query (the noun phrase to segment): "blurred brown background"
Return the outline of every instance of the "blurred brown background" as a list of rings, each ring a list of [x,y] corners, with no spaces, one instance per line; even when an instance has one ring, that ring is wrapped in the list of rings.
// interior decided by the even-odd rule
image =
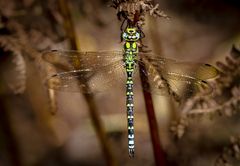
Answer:
[[[44,84],[44,80],[48,74],[54,72],[41,58],[42,51],[52,49],[70,49],[70,42],[65,27],[66,21],[60,6],[60,1],[52,0],[0,0],[0,67],[1,71],[0,94],[0,165],[5,166],[36,166],[75,166],[106,165],[106,158],[102,152],[100,143],[90,119],[88,106],[82,94],[63,92],[49,92]],[[185,61],[206,62],[214,65],[216,61],[224,61],[225,57],[229,55],[233,44],[240,49],[240,2],[236,0],[176,0],[172,1],[162,0],[156,0],[155,3],[159,3],[162,10],[170,16],[170,20],[147,16],[143,30],[146,36],[143,41],[152,50],[161,56]],[[171,121],[177,121],[181,113],[177,104],[173,105],[171,99],[161,96],[154,96],[154,104],[159,127],[159,134],[163,150],[166,154],[167,165],[186,166],[207,166],[214,165],[223,152],[225,147],[231,146],[231,137],[239,134],[239,112],[230,117],[222,116],[206,116],[190,120],[186,134],[178,141],[170,131]],[[125,108],[125,90],[119,89],[112,89],[108,92],[94,96],[98,114],[102,121],[115,165],[155,165],[142,91],[136,91],[135,95],[136,155],[134,159],[129,159],[127,147],[127,134]],[[121,23],[117,18],[115,9],[109,7],[112,1],[102,0],[72,0],[63,2],[69,7],[72,21],[76,32],[77,47],[82,51],[117,50],[121,50],[120,35],[120,29]],[[239,165],[238,157],[230,156],[229,164]]]

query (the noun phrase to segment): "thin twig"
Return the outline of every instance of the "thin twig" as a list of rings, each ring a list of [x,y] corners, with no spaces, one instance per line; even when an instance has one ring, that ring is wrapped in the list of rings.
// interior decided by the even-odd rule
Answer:
[[[57,1],[59,2],[60,11],[63,17],[64,21],[64,27],[66,31],[66,35],[70,40],[70,45],[71,49],[76,50],[78,49],[76,34],[75,29],[74,31],[74,26],[73,17],[72,19],[71,14],[68,2],[65,0],[61,0]]]
[[[109,144],[106,136],[106,132],[104,128],[97,110],[97,107],[95,103],[93,94],[84,94],[85,100],[86,100],[89,107],[90,118],[91,118],[95,131],[100,141],[102,150],[108,166],[113,166],[118,165],[115,163],[117,163],[114,157]],[[68,2],[65,0],[59,0],[60,10],[61,8],[61,13],[63,14],[64,20],[65,29],[68,37],[70,38],[71,48],[76,50],[79,49],[79,44],[78,46],[77,41],[76,34],[74,28],[74,24],[71,16],[71,12],[70,11]]]

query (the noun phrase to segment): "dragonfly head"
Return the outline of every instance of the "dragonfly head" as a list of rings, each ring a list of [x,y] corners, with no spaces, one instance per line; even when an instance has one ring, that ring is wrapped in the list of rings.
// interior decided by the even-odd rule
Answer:
[[[126,41],[136,41],[140,39],[140,34],[137,30],[136,28],[127,28],[122,34],[122,38]]]

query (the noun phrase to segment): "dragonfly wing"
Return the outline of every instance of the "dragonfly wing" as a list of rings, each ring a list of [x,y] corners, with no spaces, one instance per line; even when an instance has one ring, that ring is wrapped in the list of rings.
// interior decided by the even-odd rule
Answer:
[[[126,76],[124,70],[123,71],[124,67],[122,60],[120,60],[106,66],[104,66],[96,68],[92,68],[76,70],[65,72],[58,73],[50,77],[47,82],[48,87],[51,89],[63,91],[73,92],[92,93],[103,92],[114,87],[124,85],[125,78]]]
[[[216,77],[219,73],[219,71],[213,66],[208,64],[200,63],[186,62],[182,62],[170,59],[163,58],[158,56],[154,54],[146,53],[139,53],[140,57],[145,59],[146,60],[158,70],[164,73],[173,73],[173,75],[182,75],[182,77],[190,77],[201,80],[205,80],[210,79]]]
[[[211,92],[212,90],[211,86],[205,81],[202,79],[206,79],[214,77],[217,75],[217,70],[212,66],[199,63],[179,62],[173,60],[157,57],[150,57],[150,55],[155,56],[151,54],[147,54],[143,53],[145,54],[140,54],[140,58],[138,62],[140,68],[143,74],[148,77],[148,81],[150,85],[150,88],[143,87],[144,89],[152,92],[160,95],[164,94],[168,94],[172,95],[177,99],[183,98],[187,98],[191,96],[200,91],[204,91],[206,94]]]
[[[155,94],[163,96],[173,96],[175,100],[180,101],[180,94],[178,93],[178,89],[173,85],[175,84],[169,84],[168,80],[165,79],[160,73],[155,70],[153,66],[149,65],[150,64],[142,63],[140,60],[138,63],[138,66],[141,77],[147,81],[147,83],[143,83],[142,87],[143,87],[144,90],[152,93]]]
[[[200,80],[177,80],[170,78],[172,77],[167,77],[168,83],[171,88],[171,90],[175,92],[179,96],[184,99],[194,96],[196,93],[201,92],[205,94],[206,95],[211,93],[213,89],[212,88],[206,81]]]
[[[96,70],[96,68],[101,68],[108,65],[113,63],[114,62],[122,59],[122,55],[123,55],[121,51],[109,51],[89,52],[82,52],[71,50],[67,51],[57,50],[54,50],[43,53],[42,57],[44,61],[51,63],[58,71],[62,71],[83,70],[92,70],[90,69]]]

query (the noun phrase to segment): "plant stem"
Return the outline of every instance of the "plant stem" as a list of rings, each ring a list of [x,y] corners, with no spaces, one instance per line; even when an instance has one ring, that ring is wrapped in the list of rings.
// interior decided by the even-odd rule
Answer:
[[[165,154],[162,148],[160,143],[160,139],[158,130],[158,126],[154,110],[152,98],[151,93],[146,91],[143,91],[145,102],[145,103],[147,114],[148,119],[149,127],[151,138],[153,149],[155,161],[155,164],[158,166],[166,166],[166,161]],[[148,78],[144,76],[145,75],[141,72],[145,70],[144,69],[140,69],[140,76],[142,85],[150,86],[148,82]],[[146,68],[143,66],[141,66],[141,68]]]
[[[58,1],[59,3],[60,11],[63,17],[64,21],[64,27],[66,32],[66,36],[70,39],[70,45],[71,49],[76,50],[78,49],[76,33],[74,28],[74,24],[73,19],[71,16],[71,14],[69,4],[66,0],[60,0]]]
[[[97,107],[95,103],[93,94],[84,94],[85,100],[86,100],[89,107],[89,112],[92,123],[99,140],[100,140],[102,151],[104,155],[106,162],[108,166],[113,166],[118,165],[115,163],[117,163],[114,157],[109,144],[106,136],[106,132],[104,128],[97,110]],[[77,37],[74,29],[74,25],[73,20],[71,16],[71,12],[70,11],[68,2],[65,0],[59,0],[59,4],[61,12],[64,18],[64,24],[67,35],[70,39],[71,49],[78,50],[76,49],[80,49],[78,44],[77,43]]]

